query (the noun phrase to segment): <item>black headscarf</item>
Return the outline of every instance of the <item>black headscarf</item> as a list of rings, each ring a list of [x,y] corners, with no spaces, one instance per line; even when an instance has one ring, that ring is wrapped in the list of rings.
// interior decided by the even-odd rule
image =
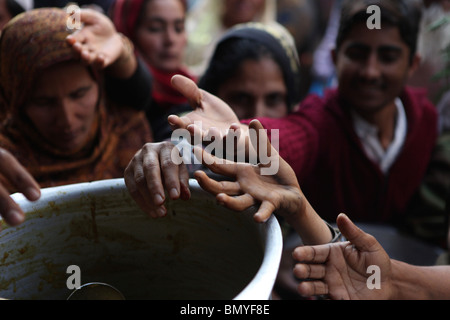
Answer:
[[[294,40],[287,30],[280,25],[266,25],[259,23],[246,23],[237,26],[231,29],[221,38],[216,47],[207,69],[199,82],[199,87],[213,94],[217,94],[217,91],[221,84],[233,76],[241,62],[250,57],[240,53],[240,48],[236,47],[231,41],[238,39],[243,39],[254,42],[258,45],[263,46],[269,52],[280,67],[282,71],[287,90],[287,104],[289,111],[294,106],[300,102],[300,75],[299,71],[300,67],[298,56],[295,46]]]

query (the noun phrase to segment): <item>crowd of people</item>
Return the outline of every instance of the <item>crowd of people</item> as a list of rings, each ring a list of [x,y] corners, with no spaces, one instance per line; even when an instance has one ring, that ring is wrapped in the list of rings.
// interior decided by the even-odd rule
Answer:
[[[223,205],[235,210],[260,205],[254,219],[260,224],[276,213],[287,237],[294,232],[303,241],[294,251],[286,247],[273,296],[281,299],[324,295],[333,299],[450,298],[449,266],[418,267],[391,259],[375,239],[358,228],[351,221],[390,224],[424,241],[448,249],[450,197],[450,90],[448,74],[450,70],[450,1],[446,0],[130,0],[80,1],[80,12],[67,12],[64,1],[0,0],[0,213],[6,224],[19,225],[25,217],[21,209],[10,197],[10,193],[21,192],[30,200],[38,200],[41,188],[66,184],[123,177],[130,193],[142,210],[155,219],[166,216],[165,197],[187,200],[190,196],[188,178],[193,177]],[[237,151],[251,156],[257,150],[250,140],[250,131],[256,130],[258,141],[266,141],[279,170],[273,175],[262,175],[263,163],[234,162],[234,157],[221,164],[216,161],[205,161],[203,170],[193,171],[184,164],[169,164],[176,144],[171,139],[172,130],[181,128],[205,137],[218,132],[225,140],[230,130],[239,132]],[[382,291],[367,290],[365,268],[371,260],[380,266],[384,277]],[[366,11],[369,5],[378,5],[380,28],[368,28],[367,22],[373,13]],[[81,28],[68,28],[68,20],[80,18]],[[218,159],[200,149],[204,159]],[[275,149],[270,143],[276,136],[278,143]]]

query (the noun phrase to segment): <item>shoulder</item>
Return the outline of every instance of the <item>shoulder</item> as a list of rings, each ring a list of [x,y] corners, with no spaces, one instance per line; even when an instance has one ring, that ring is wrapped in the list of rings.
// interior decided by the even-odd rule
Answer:
[[[436,108],[432,102],[428,98],[426,89],[421,88],[409,87],[405,87],[401,95],[401,99],[406,109],[411,109],[416,112],[420,112],[420,111],[435,115],[437,116],[437,112]]]

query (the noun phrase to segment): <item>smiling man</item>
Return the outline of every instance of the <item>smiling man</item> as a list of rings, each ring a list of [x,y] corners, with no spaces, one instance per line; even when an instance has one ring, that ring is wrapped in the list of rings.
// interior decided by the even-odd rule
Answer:
[[[420,18],[420,5],[414,0],[393,1],[389,0],[345,0],[342,7],[341,21],[335,48],[332,53],[339,83],[337,89],[329,90],[323,98],[312,96],[305,99],[297,112],[283,119],[260,119],[265,129],[279,129],[280,145],[280,154],[294,169],[306,196],[323,218],[333,221],[340,212],[345,212],[358,221],[397,222],[406,214],[408,206],[424,175],[437,136],[435,107],[427,100],[424,93],[404,86],[406,82],[418,66],[420,59],[416,53],[417,36]],[[381,17],[381,29],[369,29],[366,21],[371,17],[366,8],[371,5],[379,5]]]

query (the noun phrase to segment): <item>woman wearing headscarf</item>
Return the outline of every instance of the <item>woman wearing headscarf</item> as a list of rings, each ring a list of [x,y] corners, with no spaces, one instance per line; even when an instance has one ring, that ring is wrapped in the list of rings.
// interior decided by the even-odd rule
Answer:
[[[289,32],[283,26],[274,24],[266,25],[259,23],[245,23],[237,25],[224,34],[218,43],[208,66],[198,85],[202,89],[222,99],[233,109],[239,119],[266,118],[282,118],[294,109],[301,99],[300,84],[300,66],[294,40]],[[286,251],[283,255],[279,273],[275,287],[279,291],[291,283],[286,283],[284,276],[292,274],[292,259],[290,255],[290,251]],[[290,226],[282,217],[278,216],[286,236],[296,234]],[[273,293],[282,296],[284,292]],[[205,170],[211,176],[210,170]]]
[[[199,82],[199,87],[219,97],[229,105],[240,119],[248,119],[258,117],[280,118],[286,116],[300,101],[300,66],[294,40],[288,31],[282,26],[277,24],[265,25],[261,23],[243,23],[231,28],[218,42],[207,69]]]
[[[128,162],[143,143],[152,139],[150,129],[143,112],[131,107],[116,104],[105,95],[103,84],[104,74],[113,70],[123,75],[126,70],[130,77],[134,76],[136,68],[135,58],[126,39],[118,34],[107,17],[92,10],[81,11],[80,19],[84,27],[71,35],[70,21],[65,10],[53,8],[31,10],[9,21],[1,35],[0,42],[0,103],[4,121],[0,126],[0,151],[7,150],[31,175],[41,187],[45,187],[104,179],[123,177],[123,172]],[[4,170],[0,170],[1,191],[23,191]]]
[[[153,77],[152,90],[152,104],[147,114],[152,127],[156,142],[170,138],[171,130],[167,121],[167,115],[192,110],[187,101],[178,91],[174,90],[171,84],[171,77],[176,74],[181,74],[195,81],[196,79],[184,64],[183,60],[187,41],[185,26],[185,21],[187,5],[185,0],[116,0],[111,9],[110,15],[118,31],[122,33],[134,42],[136,55],[144,61]]]

